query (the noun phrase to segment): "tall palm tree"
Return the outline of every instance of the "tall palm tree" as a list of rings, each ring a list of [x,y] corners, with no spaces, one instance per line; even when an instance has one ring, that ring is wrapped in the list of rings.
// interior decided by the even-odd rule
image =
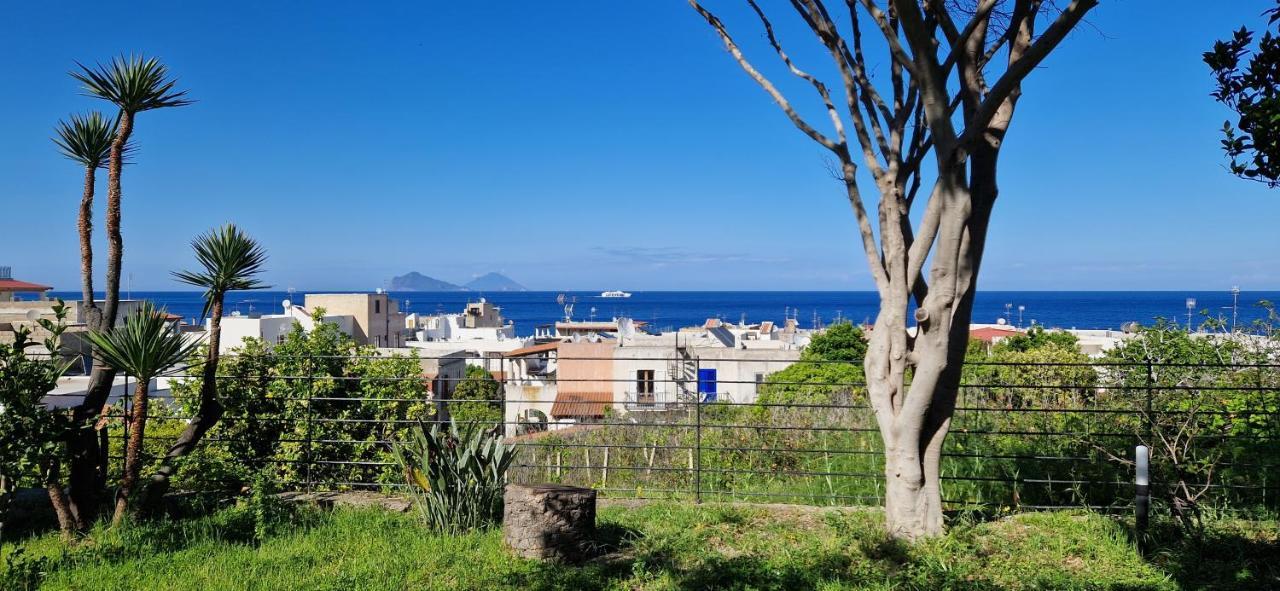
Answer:
[[[175,89],[176,81],[170,78],[167,67],[156,59],[139,56],[121,56],[91,68],[77,62],[78,70],[69,74],[81,83],[85,94],[109,101],[118,108],[114,138],[108,153],[108,188],[105,221],[108,246],[104,303],[101,312],[94,315],[96,325],[90,325],[91,330],[106,331],[115,325],[118,306],[123,244],[120,228],[121,204],[121,173],[137,114],[144,111],[190,104],[185,91]],[[104,487],[107,472],[104,453],[94,431],[85,429],[70,440],[69,496],[80,528],[86,529],[95,518],[98,505],[98,492]],[[108,368],[95,367],[90,380],[89,389],[82,403],[74,409],[74,420],[91,424],[99,415],[109,395],[115,372]]]
[[[141,467],[141,449],[144,437],[148,408],[149,382],[163,372],[186,362],[198,346],[198,341],[189,341],[169,324],[165,313],[146,302],[133,314],[129,316],[123,326],[104,331],[91,331],[86,335],[96,349],[101,360],[115,369],[135,378],[137,383],[133,397],[132,413],[128,418],[130,431],[126,446],[124,470],[116,501],[113,526],[120,523],[128,509],[129,498],[135,488]]]
[[[59,121],[56,128],[57,137],[51,138],[64,156],[84,166],[84,183],[78,218],[82,274],[82,313],[85,317],[84,322],[96,328],[98,323],[95,317],[97,312],[93,290],[92,263],[92,209],[95,191],[97,169],[105,167],[108,161],[110,149],[115,137],[116,122],[105,117],[97,110],[84,115],[73,114],[68,121]],[[129,146],[125,146],[125,152],[129,152]]]
[[[175,89],[176,81],[170,78],[167,66],[155,58],[134,55],[113,58],[109,63],[91,68],[77,62],[78,70],[69,74],[81,83],[85,94],[111,102],[119,109],[115,137],[109,152],[108,173],[108,199],[106,215],[109,245],[107,279],[107,299],[104,305],[104,320],[109,325],[114,323],[118,299],[122,241],[119,230],[121,193],[120,180],[126,149],[133,132],[136,114],[144,111],[188,105],[193,101],[186,99],[186,91]]]
[[[148,509],[155,509],[168,489],[171,476],[176,470],[176,461],[192,452],[205,434],[220,420],[225,409],[217,397],[216,375],[219,364],[220,326],[225,296],[229,291],[263,289],[269,287],[255,278],[263,269],[267,256],[262,246],[233,224],[227,224],[199,236],[191,243],[201,270],[175,272],[174,276],[181,282],[205,289],[204,306],[201,316],[210,318],[206,356],[199,395],[198,409],[191,421],[168,451],[161,466],[151,477],[144,502]]]

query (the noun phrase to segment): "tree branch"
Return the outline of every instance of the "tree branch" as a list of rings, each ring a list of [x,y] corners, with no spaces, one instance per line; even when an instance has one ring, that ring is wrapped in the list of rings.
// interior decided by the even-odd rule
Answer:
[[[1020,88],[1021,81],[1046,58],[1049,54],[1083,18],[1087,12],[1097,5],[1098,0],[1073,0],[1070,4],[1034,43],[1019,57],[1010,63],[1008,68],[992,87],[971,120],[967,122],[965,129],[957,142],[958,146],[966,146],[980,135],[986,133],[986,128],[1007,98]]]
[[[837,143],[843,143],[847,142],[843,127],[843,122],[830,97],[829,91],[823,83],[811,75],[795,66],[780,44],[776,37],[771,23],[754,0],[746,0],[760,20],[766,32],[767,38],[783,62],[794,75],[809,82],[815,89],[820,96],[828,112],[837,136]]]
[[[690,4],[707,22],[718,34],[726,48],[746,73],[770,95],[796,127],[815,141],[829,150],[836,152],[840,144],[832,140],[814,128],[799,115],[787,100],[768,79],[750,64],[730,35],[720,19],[705,9],[695,0],[689,0]]]

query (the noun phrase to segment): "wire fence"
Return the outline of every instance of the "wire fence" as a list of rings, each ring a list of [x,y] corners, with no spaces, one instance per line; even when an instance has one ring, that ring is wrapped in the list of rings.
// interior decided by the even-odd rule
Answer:
[[[181,461],[179,489],[212,492],[234,490],[265,471],[282,489],[308,491],[356,489],[393,490],[406,485],[390,449],[416,426],[449,421],[500,431],[519,449],[508,479],[520,483],[554,482],[593,487],[611,497],[849,505],[883,503],[884,446],[857,362],[800,361],[793,356],[705,359],[696,355],[556,357],[554,350],[525,358],[431,357],[324,357],[225,359],[216,380],[227,411],[196,453]],[[1016,510],[1079,507],[1127,511],[1133,503],[1133,448],[1141,442],[1153,447],[1153,488],[1188,487],[1204,505],[1231,511],[1276,510],[1280,501],[1280,365],[1236,365],[1064,363],[1019,364],[967,363],[942,460],[943,497],[948,509]],[[143,446],[148,461],[156,463],[192,416],[200,376],[189,370],[157,382]],[[132,407],[123,394],[114,401],[105,426],[113,469],[119,470]],[[488,379],[466,376],[466,365],[487,366]]]

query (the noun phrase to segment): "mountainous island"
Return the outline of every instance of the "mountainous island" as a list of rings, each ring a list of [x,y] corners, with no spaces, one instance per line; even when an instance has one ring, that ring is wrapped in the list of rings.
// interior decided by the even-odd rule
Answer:
[[[486,291],[490,292],[499,291],[529,291],[524,286],[505,276],[496,272],[491,272],[474,279],[463,286],[465,288],[472,291]]]
[[[391,279],[389,287],[390,291],[418,291],[422,292],[459,291],[528,291],[525,287],[500,273],[492,272],[476,278],[463,285],[456,284],[424,275],[415,271]]]

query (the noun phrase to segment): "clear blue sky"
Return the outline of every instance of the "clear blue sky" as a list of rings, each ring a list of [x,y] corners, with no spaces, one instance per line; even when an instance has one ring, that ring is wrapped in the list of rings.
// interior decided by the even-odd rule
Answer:
[[[457,283],[495,269],[535,289],[870,289],[846,200],[824,167],[822,150],[795,131],[765,95],[741,73],[706,26],[682,1],[430,2],[377,10],[352,3],[131,3],[128,11],[82,2],[22,2],[9,7],[0,34],[6,82],[0,97],[0,261],[22,278],[74,290],[78,272],[75,220],[81,177],[76,165],[59,157],[48,139],[56,119],[105,104],[82,96],[66,73],[76,60],[91,62],[134,50],[165,59],[198,104],[142,114],[137,123],[138,156],[124,178],[125,269],[138,289],[174,289],[167,272],[191,264],[187,240],[213,224],[235,220],[268,245],[272,259],[267,280],[283,288],[371,289],[410,269]],[[1258,25],[1269,1],[1165,2],[1103,1],[1102,7],[1027,83],[1001,164],[1001,187],[981,288],[1005,289],[1280,289],[1280,194],[1224,173],[1216,135],[1228,113],[1209,99],[1210,78],[1198,55],[1240,24]],[[782,77],[741,1],[710,0],[764,68]],[[804,63],[821,72],[821,58],[779,3],[780,31]],[[797,103],[812,100],[787,82]]]

